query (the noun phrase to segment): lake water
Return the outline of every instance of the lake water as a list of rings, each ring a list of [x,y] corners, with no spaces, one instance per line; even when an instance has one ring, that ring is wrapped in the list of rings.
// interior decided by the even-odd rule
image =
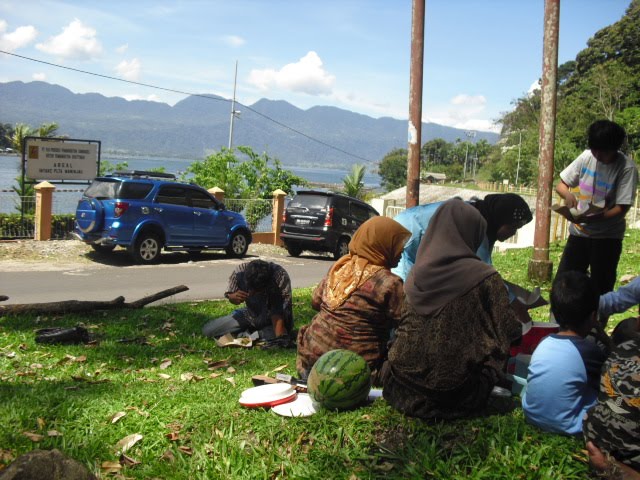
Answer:
[[[130,170],[148,170],[164,166],[166,172],[181,175],[194,160],[188,159],[153,157],[124,157],[103,155],[102,160],[115,164],[126,161]],[[15,179],[21,175],[20,168],[20,157],[16,156],[0,155],[0,213],[14,212],[14,208],[5,197],[11,195],[3,191],[12,189],[17,183]],[[283,168],[287,169],[312,183],[335,184],[342,186],[342,179],[350,172],[347,170],[318,168],[314,167],[295,167],[283,165]],[[56,184],[57,194],[54,203],[54,213],[73,213],[81,192],[60,192],[60,190],[84,190],[87,185]],[[380,186],[380,177],[367,171],[364,178],[365,187],[376,188]]]

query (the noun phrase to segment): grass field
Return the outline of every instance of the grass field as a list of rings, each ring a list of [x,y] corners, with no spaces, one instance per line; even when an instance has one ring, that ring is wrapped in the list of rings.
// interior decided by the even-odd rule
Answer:
[[[586,478],[588,470],[581,440],[546,434],[526,424],[519,407],[510,414],[432,424],[402,416],[381,400],[349,412],[322,411],[309,418],[283,418],[268,410],[246,409],[237,404],[241,391],[251,386],[252,374],[295,373],[295,350],[265,351],[254,349],[220,349],[199,334],[204,321],[229,312],[233,307],[225,302],[179,303],[150,308],[53,317],[28,315],[0,318],[0,468],[28,450],[57,448],[88,466],[99,478],[166,479],[264,479],[287,478],[330,479],[416,478],[559,479]],[[51,326],[71,326],[84,323],[100,340],[95,346],[45,346],[34,343],[34,330]],[[507,280],[533,288],[525,277],[532,250],[526,249],[493,255],[496,267]],[[635,230],[626,238],[618,275],[637,274],[640,261],[640,232]],[[296,325],[311,321],[310,288],[294,291]],[[134,433],[143,437],[127,450],[121,466],[118,442]],[[562,245],[552,245],[551,256],[556,266]],[[144,337],[147,343],[120,343],[118,339]],[[547,319],[548,307],[536,310],[534,319]],[[547,299],[549,285],[541,285]],[[610,325],[625,317],[618,314]]]

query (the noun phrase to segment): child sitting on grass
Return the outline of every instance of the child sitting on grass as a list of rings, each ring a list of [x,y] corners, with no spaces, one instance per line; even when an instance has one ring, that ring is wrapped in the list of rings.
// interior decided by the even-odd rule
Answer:
[[[544,430],[557,433],[576,435],[581,433],[584,413],[595,404],[599,385],[600,371],[606,357],[604,352],[592,341],[585,338],[594,327],[598,327],[597,316],[599,296],[595,285],[587,274],[575,271],[567,271],[556,276],[552,286],[551,297],[551,309],[556,321],[560,327],[559,333],[547,336],[538,346],[532,356],[528,371],[527,386],[522,402],[526,420]]]

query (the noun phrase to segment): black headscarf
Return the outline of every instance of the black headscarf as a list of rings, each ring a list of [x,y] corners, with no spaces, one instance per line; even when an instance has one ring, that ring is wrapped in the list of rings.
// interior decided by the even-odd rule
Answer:
[[[451,199],[440,206],[433,217],[417,251],[416,262],[409,274],[404,288],[408,301],[419,315],[428,315],[437,311],[445,305],[466,293],[486,278],[496,272],[493,267],[481,261],[475,253],[481,244],[485,235],[486,223],[478,211],[459,199]]]
[[[498,230],[501,226],[515,224],[518,229],[531,221],[533,217],[530,208],[524,199],[517,194],[509,193],[502,194],[490,194],[485,196],[483,200],[474,200],[469,203],[479,210],[487,223],[487,229],[486,233],[489,243],[491,249],[497,239],[497,234]]]

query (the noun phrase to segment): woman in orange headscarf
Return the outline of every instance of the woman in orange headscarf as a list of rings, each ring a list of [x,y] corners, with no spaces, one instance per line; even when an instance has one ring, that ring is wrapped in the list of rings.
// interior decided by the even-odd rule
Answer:
[[[312,299],[312,307],[319,311],[308,325],[301,327],[297,341],[298,348],[297,369],[302,379],[307,377],[313,365],[322,354],[334,349],[346,349],[359,354],[366,360],[372,370],[374,383],[379,369],[386,356],[390,331],[397,326],[403,297],[403,286],[401,278],[391,273],[390,269],[396,266],[410,232],[392,219],[384,217],[375,217],[360,225],[349,245],[349,253],[338,260],[315,290]]]

